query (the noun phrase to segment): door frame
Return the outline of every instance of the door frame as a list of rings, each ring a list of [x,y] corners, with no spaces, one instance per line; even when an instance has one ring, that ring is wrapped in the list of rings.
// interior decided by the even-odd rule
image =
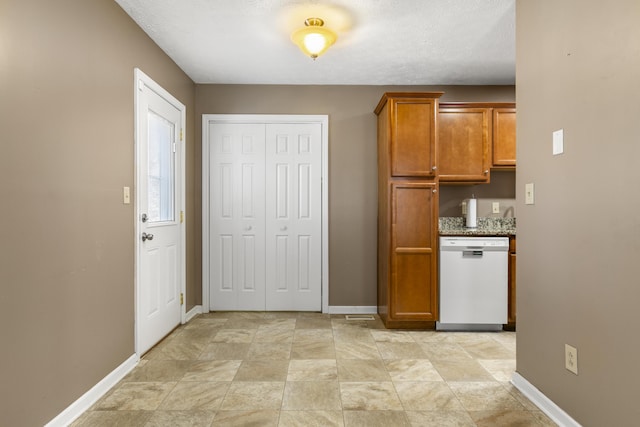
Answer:
[[[202,261],[202,306],[203,312],[209,312],[210,285],[209,281],[210,273],[209,263],[210,255],[209,226],[210,214],[209,210],[210,194],[209,182],[210,174],[209,160],[210,152],[207,142],[209,136],[208,123],[235,124],[276,124],[280,123],[297,124],[321,124],[321,160],[322,164],[321,171],[321,230],[321,243],[322,247],[321,256],[322,286],[321,292],[322,304],[322,313],[329,313],[329,263],[328,250],[329,246],[328,227],[328,190],[329,186],[328,173],[328,115],[286,115],[254,114],[202,114]]]
[[[135,318],[134,325],[135,353],[139,359],[140,317],[141,313],[139,309],[141,280],[140,255],[141,245],[140,200],[139,196],[140,180],[139,173],[140,169],[138,165],[140,144],[139,117],[140,94],[145,89],[150,89],[180,111],[181,131],[181,138],[177,146],[176,152],[180,154],[180,160],[178,164],[180,169],[179,179],[181,184],[177,186],[175,201],[181,214],[179,221],[180,238],[179,240],[180,250],[179,274],[181,298],[181,325],[186,322],[186,305],[183,300],[186,292],[186,231],[184,219],[186,188],[185,154],[186,140],[186,106],[138,68],[134,68],[134,75],[134,164],[134,172],[135,182],[134,193],[135,197],[134,236],[135,245],[134,260],[135,269],[134,278],[134,302]]]

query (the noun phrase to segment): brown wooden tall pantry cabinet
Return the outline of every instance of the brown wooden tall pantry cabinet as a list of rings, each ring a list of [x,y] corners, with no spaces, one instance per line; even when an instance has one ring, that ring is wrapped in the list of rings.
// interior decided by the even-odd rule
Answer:
[[[438,239],[438,175],[436,158],[438,101],[443,92],[424,93],[384,93],[375,111],[378,117],[378,310],[386,328],[434,328],[438,315],[437,243]]]

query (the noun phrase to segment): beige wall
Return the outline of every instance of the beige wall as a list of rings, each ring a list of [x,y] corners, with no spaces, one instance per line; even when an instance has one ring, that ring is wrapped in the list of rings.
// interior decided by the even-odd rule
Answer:
[[[333,306],[376,306],[377,242],[377,182],[376,117],[373,111],[384,91],[418,91],[441,90],[446,91],[440,101],[478,101],[513,102],[515,93],[514,86],[475,87],[471,86],[440,87],[430,86],[415,87],[401,86],[279,86],[197,85],[196,112],[199,121],[201,114],[329,114],[329,263],[330,273],[329,304]],[[196,186],[200,186],[201,169],[197,162]],[[201,151],[198,147],[196,157],[201,158]],[[200,141],[200,132],[195,139]]]
[[[584,426],[637,426],[640,415],[638,400],[640,345],[638,337],[640,289],[640,191],[640,2],[633,0],[606,2],[595,0],[519,0],[517,6],[517,35],[518,169],[517,173],[518,247],[518,325],[517,370],[520,374]],[[579,376],[564,370],[564,343],[578,347]],[[564,128],[565,154],[552,157],[552,131]],[[524,205],[524,184],[535,182],[535,206]]]
[[[122,186],[134,187],[134,67],[139,67],[187,105],[187,168],[193,172],[194,110],[195,85],[143,32],[113,0],[71,0],[63,1],[3,0],[0,5],[0,195],[0,314],[1,336],[0,365],[0,424],[4,426],[38,426],[48,422],[134,353],[134,205],[122,205]],[[188,205],[194,206],[193,174],[188,177]],[[188,238],[191,248],[193,242],[191,226]]]

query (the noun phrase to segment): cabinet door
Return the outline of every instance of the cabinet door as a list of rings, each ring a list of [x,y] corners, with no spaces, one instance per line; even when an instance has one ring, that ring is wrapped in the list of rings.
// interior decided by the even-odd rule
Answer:
[[[432,177],[436,176],[435,128],[437,99],[400,99],[391,100],[391,145],[390,149],[391,159],[391,175],[395,177]]]
[[[516,167],[516,112],[515,108],[497,108],[493,110],[493,132],[492,163],[494,167]]]
[[[422,183],[391,183],[392,198],[391,263],[391,282],[389,292],[389,318],[396,320],[437,320],[438,311],[437,298],[437,210],[438,202],[436,183],[420,182]]]
[[[491,109],[485,108],[440,108],[439,113],[439,133],[438,146],[439,176],[441,182],[489,182],[490,129]]]

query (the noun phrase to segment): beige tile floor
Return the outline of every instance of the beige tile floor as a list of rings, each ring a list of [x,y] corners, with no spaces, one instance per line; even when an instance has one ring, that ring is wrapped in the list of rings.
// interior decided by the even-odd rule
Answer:
[[[344,316],[309,313],[219,312],[201,315],[177,329],[143,357],[138,366],[74,423],[73,427],[96,426],[381,426],[458,426],[556,426],[508,382],[515,368],[515,332],[478,333],[387,330],[376,316],[374,321],[348,320]]]

